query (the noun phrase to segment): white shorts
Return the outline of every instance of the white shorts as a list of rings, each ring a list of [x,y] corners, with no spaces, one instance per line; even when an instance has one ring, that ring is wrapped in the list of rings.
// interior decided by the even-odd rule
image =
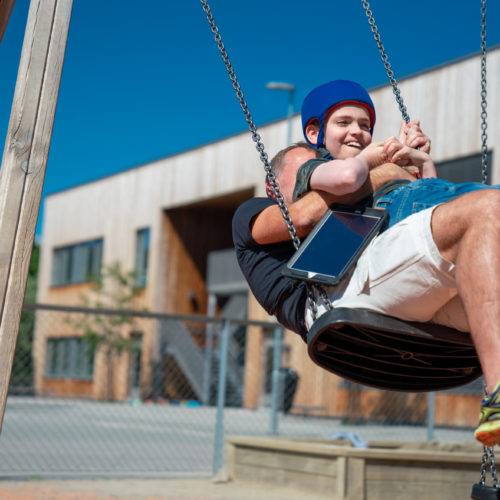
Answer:
[[[444,259],[441,255],[432,237],[431,226],[432,207],[408,217],[376,237],[369,245],[359,259],[355,268],[349,277],[337,287],[324,287],[334,307],[361,308],[409,321],[432,322],[448,326],[463,331],[470,331],[462,303],[456,289],[454,264]],[[306,322],[308,330],[314,321],[309,305],[306,305]],[[318,317],[325,312],[327,308],[318,300]]]

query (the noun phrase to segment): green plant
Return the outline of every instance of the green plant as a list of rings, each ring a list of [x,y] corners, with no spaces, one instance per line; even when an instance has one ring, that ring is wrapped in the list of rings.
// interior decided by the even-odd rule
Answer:
[[[107,399],[114,400],[113,387],[113,369],[114,361],[124,352],[132,352],[135,345],[134,341],[129,334],[137,329],[134,316],[129,311],[138,309],[138,296],[141,292],[134,287],[135,276],[133,272],[127,272],[122,269],[120,263],[116,262],[105,267],[100,276],[92,279],[90,293],[81,296],[82,305],[87,308],[103,310],[102,314],[97,312],[90,314],[83,314],[77,319],[67,318],[69,322],[82,333],[82,337],[89,347],[90,355],[94,356],[100,350],[106,358],[107,374]]]

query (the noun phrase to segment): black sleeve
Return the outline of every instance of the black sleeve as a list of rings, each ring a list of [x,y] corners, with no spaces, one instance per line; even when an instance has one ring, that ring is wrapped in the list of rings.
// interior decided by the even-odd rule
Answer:
[[[249,286],[256,299],[269,314],[275,315],[282,325],[300,334],[305,338],[307,332],[304,321],[305,306],[307,296],[305,283],[301,281],[282,276],[282,270],[295,251],[292,240],[269,245],[259,245],[251,236],[251,223],[254,217],[269,206],[275,205],[274,201],[267,198],[254,198],[246,202],[237,209],[233,218],[233,237],[238,263]]]
[[[318,166],[329,160],[322,158],[317,158],[306,161],[300,168],[297,173],[295,186],[293,194],[293,200],[295,201],[310,191],[310,187],[309,183],[311,175]]]

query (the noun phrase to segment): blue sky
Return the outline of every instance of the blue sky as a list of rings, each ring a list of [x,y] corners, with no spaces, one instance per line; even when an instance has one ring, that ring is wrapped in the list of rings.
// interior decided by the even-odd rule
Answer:
[[[247,126],[198,0],[75,0],[43,194],[48,194],[197,146],[245,130]],[[294,108],[298,112],[303,97],[316,85],[337,78],[355,79],[368,88],[386,83],[387,77],[360,1],[356,0],[251,0],[210,0],[210,5],[252,114],[258,125],[286,116],[288,93],[266,90],[266,83],[273,80],[291,82],[296,88]],[[421,0],[417,2],[402,2],[394,0],[374,0],[370,3],[396,79],[480,51],[480,0]],[[29,4],[29,0],[17,0],[0,49],[0,133],[2,149],[6,134]],[[488,46],[500,44],[500,2],[490,1],[488,5]]]

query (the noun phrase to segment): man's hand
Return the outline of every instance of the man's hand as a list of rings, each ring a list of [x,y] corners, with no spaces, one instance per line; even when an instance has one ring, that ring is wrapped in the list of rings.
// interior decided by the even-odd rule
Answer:
[[[431,147],[431,142],[428,136],[424,134],[420,127],[420,120],[412,120],[407,123],[403,120],[400,128],[399,135],[399,142],[405,145],[415,149],[420,148],[420,150],[426,153],[430,153]]]
[[[267,196],[275,201],[277,201],[276,193],[275,192],[272,187],[271,183],[267,177],[266,178],[265,184],[266,188],[266,194]],[[278,185],[279,187],[279,182]]]

